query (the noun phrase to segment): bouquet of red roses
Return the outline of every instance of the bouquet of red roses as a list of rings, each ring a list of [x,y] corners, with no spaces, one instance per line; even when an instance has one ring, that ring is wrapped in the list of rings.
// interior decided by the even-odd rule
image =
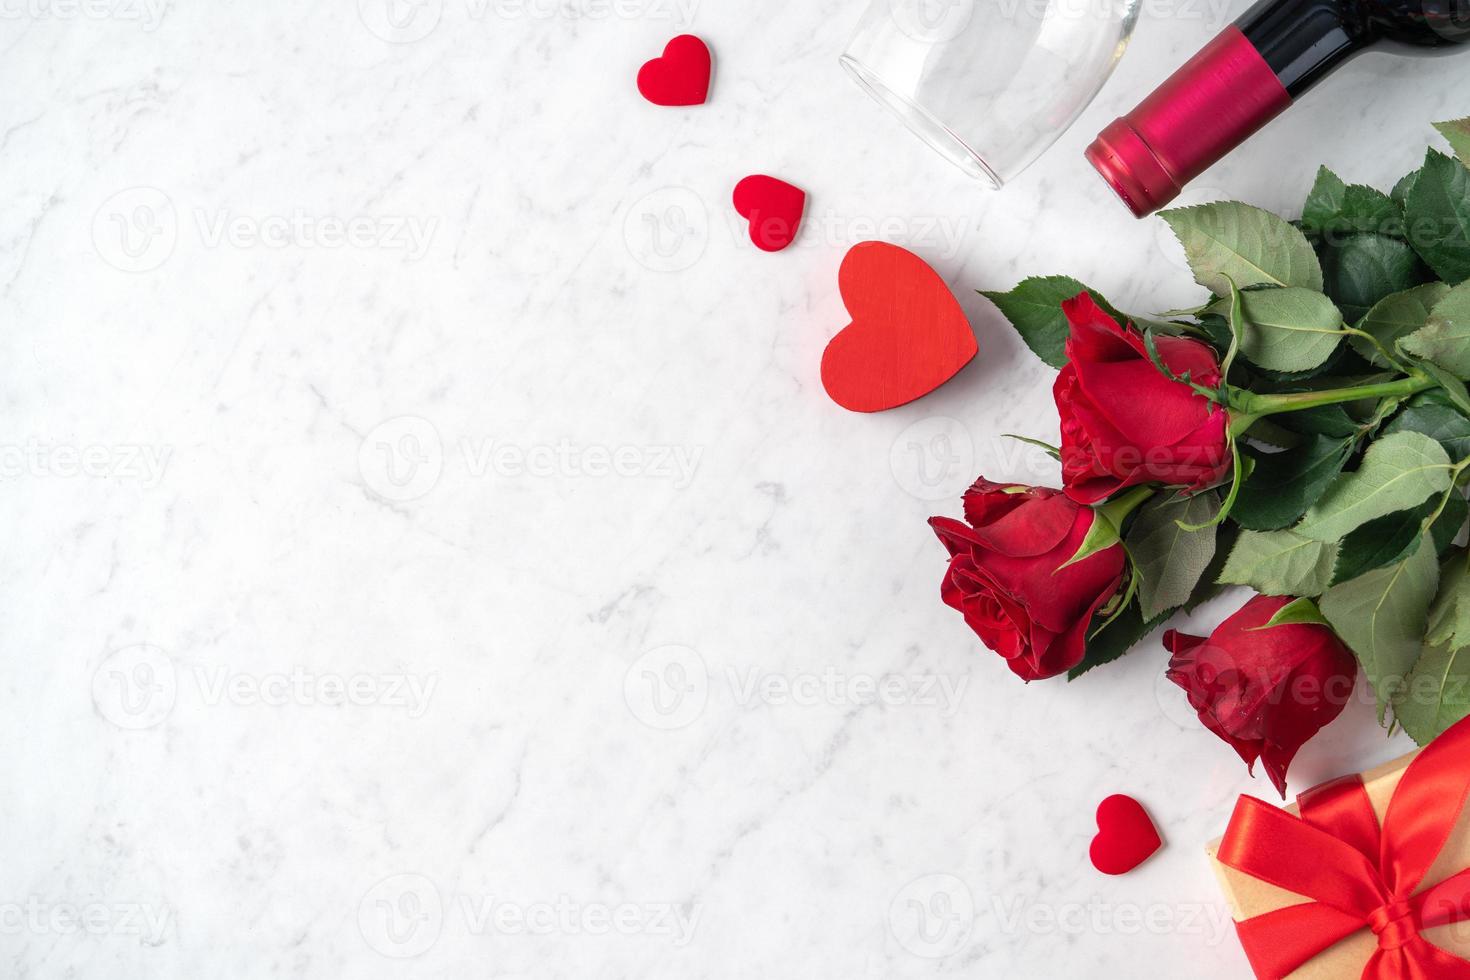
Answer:
[[[1028,279],[1007,293],[987,293],[1037,355],[1060,370],[1054,388],[1062,445],[1045,448],[1060,462],[1062,490],[977,481],[964,497],[964,521],[937,517],[930,522],[951,556],[941,596],[1027,682],[1067,673],[1071,679],[1122,656],[1179,609],[1191,609],[1226,585],[1247,585],[1259,593],[1206,639],[1166,631],[1170,679],[1183,688],[1203,723],[1253,764],[1259,760],[1284,795],[1286,768],[1302,745],[1342,711],[1361,667],[1379,703],[1380,717],[1424,744],[1470,711],[1470,553],[1457,543],[1466,522],[1470,455],[1470,119],[1439,125],[1459,159],[1431,149],[1423,166],[1387,193],[1343,181],[1323,167],[1297,223],[1234,201],[1180,209],[1162,214],[1182,244],[1196,281],[1212,294],[1200,307],[1147,318],[1124,315],[1077,281],[1059,276]]]

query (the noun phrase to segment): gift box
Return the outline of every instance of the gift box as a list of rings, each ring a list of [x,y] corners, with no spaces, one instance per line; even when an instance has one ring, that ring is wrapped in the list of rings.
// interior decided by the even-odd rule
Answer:
[[[1368,772],[1339,779],[1301,794],[1297,804],[1283,809],[1249,797],[1241,797],[1225,835],[1208,849],[1254,973],[1265,980],[1470,980],[1470,806],[1470,722],[1460,722],[1425,749]]]

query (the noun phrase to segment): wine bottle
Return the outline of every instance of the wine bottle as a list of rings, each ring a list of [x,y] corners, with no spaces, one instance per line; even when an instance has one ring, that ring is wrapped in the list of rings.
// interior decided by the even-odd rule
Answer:
[[[1171,202],[1183,186],[1251,136],[1338,67],[1370,47],[1390,47],[1400,52],[1427,54],[1470,49],[1470,0],[1261,0],[1156,89],[1136,109],[1107,126],[1086,151],[1087,158],[1139,218]]]

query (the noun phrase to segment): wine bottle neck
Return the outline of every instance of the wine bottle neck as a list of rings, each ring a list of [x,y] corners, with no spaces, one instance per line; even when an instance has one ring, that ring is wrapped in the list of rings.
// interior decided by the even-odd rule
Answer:
[[[1376,36],[1367,19],[1357,14],[1355,6],[1346,0],[1261,0],[1235,23],[1275,73],[1294,100],[1373,42]]]
[[[1238,27],[1231,25],[1224,30],[1129,113],[1107,126],[1086,152],[1086,156],[1137,216],[1148,214],[1172,200],[1183,186],[1290,106],[1292,99],[1273,68]]]

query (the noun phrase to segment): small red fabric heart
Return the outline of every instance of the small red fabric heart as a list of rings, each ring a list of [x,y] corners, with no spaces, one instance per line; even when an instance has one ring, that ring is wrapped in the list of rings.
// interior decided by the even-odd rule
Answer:
[[[1163,846],[1160,835],[1145,809],[1134,799],[1125,795],[1113,795],[1104,800],[1098,807],[1096,819],[1099,830],[1090,847],[1091,862],[1098,871],[1110,875],[1122,875],[1134,870]]]
[[[736,211],[749,222],[750,236],[753,242],[764,251],[775,252],[783,250],[795,240],[805,210],[806,196],[804,191],[786,182],[764,175],[754,175],[741,180],[734,190],[733,201]]]
[[[839,270],[839,289],[853,321],[830,340],[822,358],[821,375],[825,389],[836,404],[855,412],[875,412],[898,407],[931,392],[954,377],[978,352],[977,342],[964,311],[942,278],[917,256],[897,246],[881,242],[863,242],[850,249]]]
[[[707,100],[712,74],[712,58],[709,48],[703,40],[693,35],[680,35],[667,44],[663,55],[644,64],[638,74],[637,83],[640,93],[651,103],[661,106],[690,106],[703,104]]]

